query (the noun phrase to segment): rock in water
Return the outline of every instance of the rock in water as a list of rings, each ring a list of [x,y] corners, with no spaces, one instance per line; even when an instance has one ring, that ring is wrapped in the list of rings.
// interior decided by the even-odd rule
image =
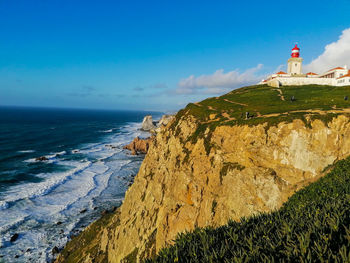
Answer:
[[[145,131],[150,131],[156,129],[156,127],[153,122],[152,116],[150,115],[146,115],[148,116],[145,116],[142,123],[142,127],[141,129]]]
[[[55,255],[53,254],[58,254],[59,252],[59,250],[57,246],[55,246],[52,250],[52,254]]]
[[[136,155],[140,153],[144,153],[143,154],[147,153],[148,150],[151,142],[152,141],[152,137],[147,138],[145,139],[141,139],[138,137],[136,137],[131,143],[123,147],[125,149],[127,149],[131,151],[132,155]]]
[[[19,235],[20,234],[16,233],[11,237],[10,241],[11,243],[14,242],[18,239]]]
[[[42,157],[38,157],[34,160],[39,161],[48,161],[48,158],[44,156],[40,156]]]

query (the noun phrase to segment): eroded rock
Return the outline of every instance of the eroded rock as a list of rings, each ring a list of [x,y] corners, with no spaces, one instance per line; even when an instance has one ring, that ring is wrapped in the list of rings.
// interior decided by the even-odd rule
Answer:
[[[166,126],[167,126],[168,122],[169,123],[172,119],[173,121],[174,115],[163,115],[159,121],[158,120],[157,127]]]
[[[19,235],[18,233],[16,233],[13,235],[12,236],[10,239],[11,244],[12,243],[16,241],[18,239]]]
[[[151,142],[152,142],[152,137],[147,138],[145,139],[141,139],[138,137],[136,137],[131,143],[123,147],[123,149],[127,149],[130,150],[132,155],[136,155],[141,153],[143,154],[147,153],[148,150]]]
[[[154,124],[153,119],[151,115],[146,115],[148,116],[145,116],[142,123],[142,127],[141,129],[145,131],[149,131],[154,130],[156,129],[155,122]]]
[[[38,157],[34,160],[37,161],[48,161],[49,159],[47,157],[43,156],[39,157]]]

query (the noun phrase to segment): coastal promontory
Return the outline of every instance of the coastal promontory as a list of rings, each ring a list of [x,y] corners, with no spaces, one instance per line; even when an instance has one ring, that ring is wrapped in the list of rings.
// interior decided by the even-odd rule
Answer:
[[[122,206],[114,212],[109,213],[90,226],[79,236],[72,239],[60,255],[56,262],[139,262],[145,259],[154,257],[162,248],[172,245],[178,234],[204,227],[217,227],[227,224],[230,219],[240,223],[241,218],[277,210],[297,191],[322,177],[330,166],[350,155],[350,102],[344,98],[350,94],[350,87],[340,87],[311,85],[274,88],[265,85],[242,87],[220,97],[209,98],[201,102],[188,104],[150,141],[147,154],[133,183],[126,193]]]

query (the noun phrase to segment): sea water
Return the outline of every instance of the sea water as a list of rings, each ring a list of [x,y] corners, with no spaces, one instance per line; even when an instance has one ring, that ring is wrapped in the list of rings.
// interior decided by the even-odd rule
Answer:
[[[102,211],[119,206],[130,183],[136,174],[144,156],[131,156],[128,151],[123,150],[123,146],[133,140],[135,136],[148,137],[147,133],[140,131],[141,121],[146,114],[151,114],[154,118],[161,117],[159,113],[149,112],[82,110],[0,107],[0,262],[50,262],[53,257],[52,249],[55,247],[62,248],[72,235],[82,230],[88,224],[99,217]],[[20,235],[15,242],[10,242],[11,237],[16,233]],[[45,157],[45,161],[36,161],[37,157]]]

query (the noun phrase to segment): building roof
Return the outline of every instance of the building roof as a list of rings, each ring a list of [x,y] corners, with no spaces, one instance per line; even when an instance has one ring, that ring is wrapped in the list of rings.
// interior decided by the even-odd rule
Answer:
[[[278,74],[288,74],[282,71],[275,73]]]
[[[317,74],[312,72],[308,72],[308,73],[305,74],[307,75],[319,75]]]
[[[331,69],[326,72],[329,72],[335,70],[344,70],[344,68],[342,67],[338,67]]]
[[[297,43],[294,48],[291,50],[301,50],[297,47]]]
[[[349,70],[348,74],[342,76],[337,79],[340,79],[346,77],[350,77],[350,72]]]

